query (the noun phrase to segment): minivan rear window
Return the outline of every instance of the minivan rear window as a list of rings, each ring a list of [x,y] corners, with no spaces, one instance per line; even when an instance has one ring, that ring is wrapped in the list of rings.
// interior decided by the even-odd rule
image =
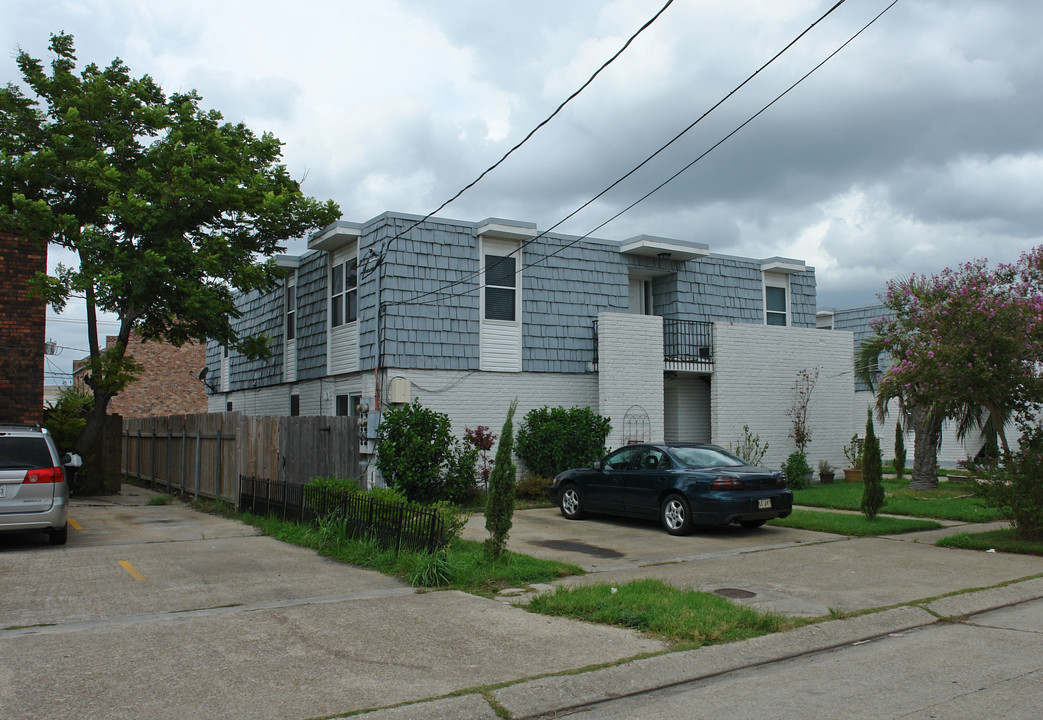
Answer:
[[[53,467],[54,463],[46,442],[43,437],[0,436],[0,469],[38,468]]]

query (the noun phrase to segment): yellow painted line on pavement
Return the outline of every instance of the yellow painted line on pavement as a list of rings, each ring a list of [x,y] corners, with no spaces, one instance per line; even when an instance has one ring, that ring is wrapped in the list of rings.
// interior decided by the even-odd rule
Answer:
[[[78,522],[71,518],[68,518],[67,521],[70,526],[74,529],[81,532],[83,528],[78,524]]]
[[[123,567],[134,579],[140,581],[144,581],[146,578],[138,572],[130,562],[126,561],[119,561],[119,565]]]

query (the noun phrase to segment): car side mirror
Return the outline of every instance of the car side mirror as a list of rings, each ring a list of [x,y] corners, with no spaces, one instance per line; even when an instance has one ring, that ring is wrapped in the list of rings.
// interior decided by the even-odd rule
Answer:
[[[62,456],[61,461],[62,465],[69,467],[78,468],[82,466],[82,458],[77,454],[71,453],[67,453]]]
[[[592,469],[597,470],[599,471],[603,469],[602,461],[598,460],[600,461],[595,461],[592,466]]]

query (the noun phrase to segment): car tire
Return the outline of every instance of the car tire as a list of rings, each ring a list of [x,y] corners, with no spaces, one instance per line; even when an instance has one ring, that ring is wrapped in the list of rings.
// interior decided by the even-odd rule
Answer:
[[[52,529],[48,531],[50,544],[55,545],[65,545],[68,538],[68,523],[59,529]]]
[[[686,535],[692,531],[693,525],[690,507],[686,499],[681,495],[672,493],[663,500],[660,510],[660,519],[664,528],[669,534],[677,536]]]
[[[764,525],[768,521],[765,519],[760,519],[756,520],[750,520],[740,521],[740,525],[744,528],[753,529],[758,528]]]
[[[569,484],[562,488],[561,492],[559,505],[562,515],[566,518],[572,520],[577,520],[582,519],[585,515],[582,503],[582,496],[578,487],[574,484]]]

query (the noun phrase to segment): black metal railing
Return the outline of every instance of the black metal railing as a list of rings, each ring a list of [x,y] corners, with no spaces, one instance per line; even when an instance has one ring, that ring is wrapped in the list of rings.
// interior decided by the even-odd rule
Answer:
[[[440,514],[435,510],[408,503],[382,501],[362,493],[310,487],[252,477],[240,477],[240,508],[258,515],[279,517],[284,520],[317,525],[322,520],[341,522],[347,535],[354,538],[371,537],[396,553],[403,549],[418,552],[435,552],[447,546],[448,539],[444,522]]]
[[[711,366],[713,361],[712,344],[712,322],[693,321],[663,318],[664,340],[664,362],[681,364]],[[598,338],[598,320],[593,320],[593,365],[597,368],[599,361]]]
[[[692,364],[712,364],[712,323],[700,321],[693,321],[664,318],[664,354],[666,362],[672,362]]]

